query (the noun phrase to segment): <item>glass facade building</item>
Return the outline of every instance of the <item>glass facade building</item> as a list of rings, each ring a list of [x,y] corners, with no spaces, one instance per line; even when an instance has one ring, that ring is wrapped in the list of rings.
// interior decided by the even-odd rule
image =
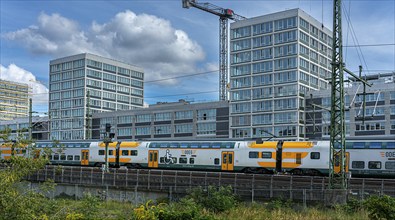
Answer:
[[[0,80],[0,120],[11,120],[18,117],[24,117],[28,115],[29,109],[29,93],[30,89],[28,84],[18,83],[4,80]]]
[[[83,53],[50,61],[50,85],[49,104],[50,126],[50,139],[63,140],[91,139],[91,114],[98,112],[125,110],[129,110],[143,107],[143,84],[144,76],[143,69],[138,67],[121,62],[91,54]]]
[[[331,70],[332,42],[332,32],[326,28],[322,24],[300,9],[289,10],[231,23],[230,35],[230,123],[231,137],[235,138],[246,137],[277,137],[288,140],[303,140],[305,136],[305,124],[304,111],[305,95],[308,91],[326,89]]]

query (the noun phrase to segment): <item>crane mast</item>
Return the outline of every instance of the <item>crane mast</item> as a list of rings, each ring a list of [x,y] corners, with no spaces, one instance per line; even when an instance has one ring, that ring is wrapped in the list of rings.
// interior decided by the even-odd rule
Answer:
[[[200,3],[195,0],[182,0],[183,8],[187,8],[194,7],[210,13],[219,16],[219,100],[227,100],[227,95],[226,88],[228,81],[228,23],[228,19],[236,21],[247,19],[244,17],[236,14],[230,9],[225,9],[217,6],[210,3]]]

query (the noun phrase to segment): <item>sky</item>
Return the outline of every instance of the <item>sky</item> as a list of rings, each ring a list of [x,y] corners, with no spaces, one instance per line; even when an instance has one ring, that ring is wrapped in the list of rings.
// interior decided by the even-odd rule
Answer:
[[[144,99],[146,104],[154,104],[158,102],[173,102],[182,99],[194,102],[218,101],[219,24],[218,17],[195,8],[186,9],[182,8],[182,0],[124,0],[120,1],[72,0],[47,0],[43,1],[29,0],[0,0],[0,79],[27,83],[32,86],[33,110],[39,112],[46,112],[48,108],[49,61],[61,57],[87,52],[122,61],[143,68],[145,73],[145,84]],[[359,64],[363,66],[364,74],[387,73],[395,70],[395,0],[343,0],[343,28],[344,60],[348,69],[357,72]],[[332,30],[333,0],[235,0],[210,1],[200,0],[201,3],[208,2],[224,8],[229,8],[239,15],[249,18],[295,8],[300,8]]]

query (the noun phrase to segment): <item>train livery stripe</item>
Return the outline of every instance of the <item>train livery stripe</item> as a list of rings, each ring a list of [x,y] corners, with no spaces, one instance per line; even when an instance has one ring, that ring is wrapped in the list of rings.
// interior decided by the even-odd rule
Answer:
[[[258,162],[258,165],[265,168],[275,168],[276,166],[276,162]]]
[[[131,161],[131,159],[129,158],[120,158],[119,161],[121,163],[130,163]],[[116,162],[116,158],[109,158],[108,161],[114,163]]]
[[[315,145],[314,144],[313,142],[284,142],[282,146],[284,148],[282,149],[289,148],[311,148]]]
[[[305,158],[309,153],[307,152],[286,152],[282,154],[282,158],[283,160],[290,159],[295,159],[297,158],[297,154],[300,154],[301,155],[301,159]]]
[[[279,142],[274,141],[272,142],[265,142],[261,144],[257,144],[256,142],[253,142],[247,147],[252,148],[269,148],[276,149],[277,147],[277,143]]]

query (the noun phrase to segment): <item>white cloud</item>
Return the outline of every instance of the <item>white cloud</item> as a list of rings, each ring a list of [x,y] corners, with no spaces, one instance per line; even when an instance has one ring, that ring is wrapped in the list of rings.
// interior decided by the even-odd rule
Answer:
[[[37,81],[35,76],[30,72],[14,64],[11,64],[7,67],[4,66],[0,64],[0,79],[16,82],[28,84],[32,89],[32,101],[34,105],[47,105],[48,101],[48,92],[49,92],[48,88],[41,83]]]
[[[145,79],[149,81],[172,77],[196,72],[196,64],[204,59],[205,55],[200,45],[193,41],[189,37],[184,31],[173,28],[170,22],[166,20],[152,15],[144,14],[138,15],[128,10],[117,14],[109,21],[101,24],[93,22],[89,30],[82,30],[77,22],[64,17],[58,14],[49,15],[44,13],[40,14],[36,25],[13,32],[6,33],[5,36],[8,40],[19,42],[32,53],[36,54],[51,55],[55,57],[66,56],[84,52],[92,53],[124,61],[131,64],[143,67],[145,70]],[[162,84],[173,84],[177,80],[161,81]]]

